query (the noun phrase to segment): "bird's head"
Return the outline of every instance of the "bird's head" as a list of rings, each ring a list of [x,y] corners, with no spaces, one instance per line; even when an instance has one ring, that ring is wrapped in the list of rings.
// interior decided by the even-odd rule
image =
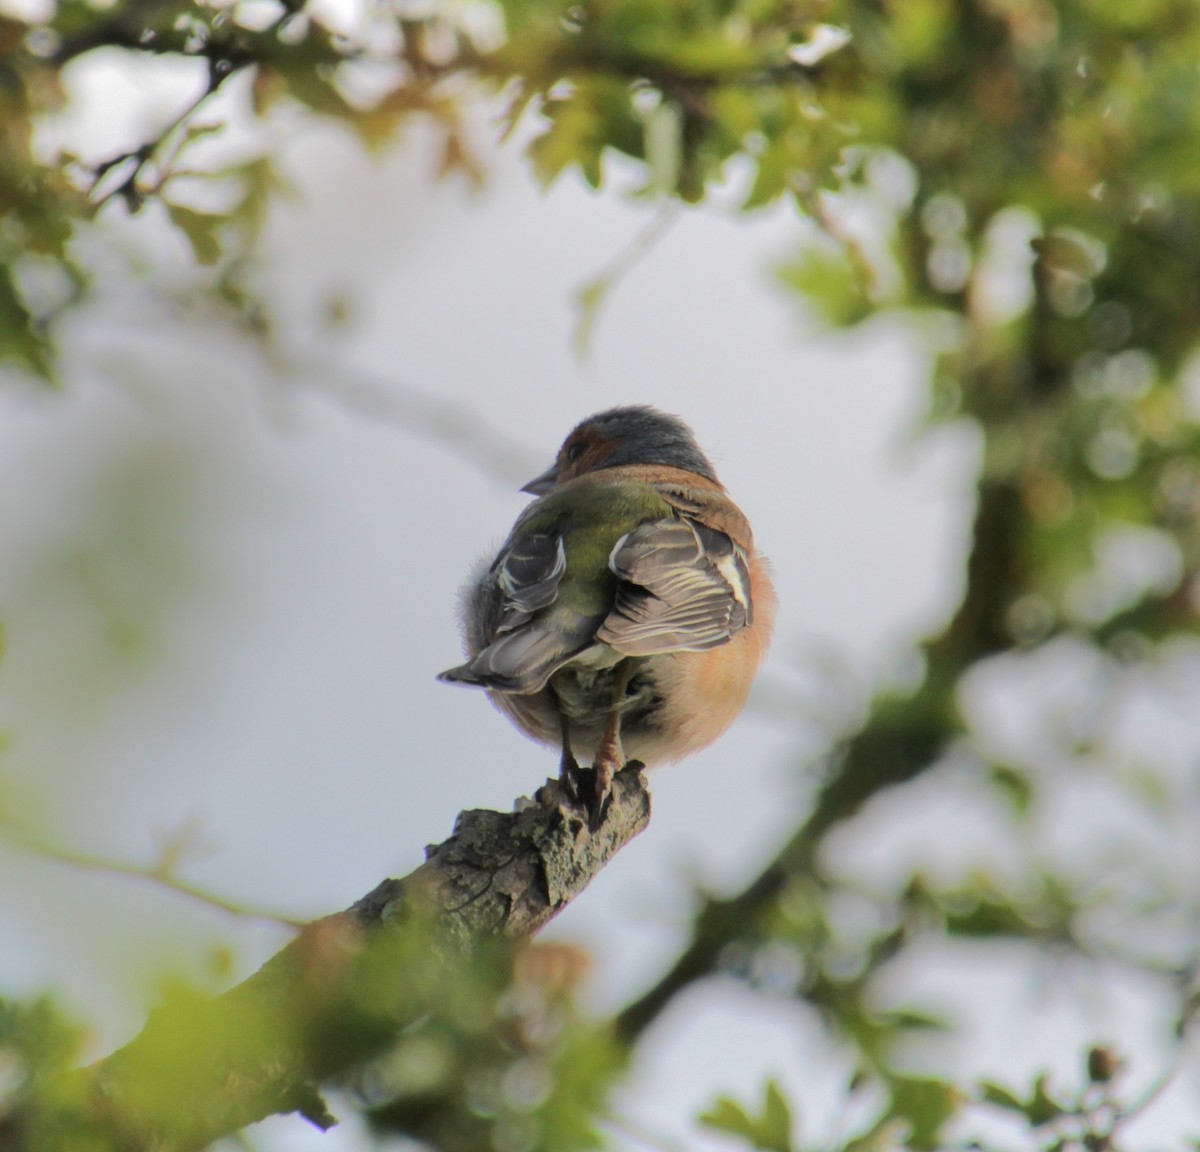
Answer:
[[[616,407],[585,419],[566,438],[551,466],[520,489],[538,496],[547,494],[560,484],[585,474],[619,466],[643,464],[677,467],[718,483],[712,464],[698,446],[689,427],[677,417],[647,406]]]

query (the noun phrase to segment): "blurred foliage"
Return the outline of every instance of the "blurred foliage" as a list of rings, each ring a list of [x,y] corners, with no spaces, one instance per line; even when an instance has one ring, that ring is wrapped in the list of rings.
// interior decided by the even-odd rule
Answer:
[[[312,927],[250,982],[214,1000],[179,984],[170,989],[141,1034],[98,1068],[98,1086],[70,1068],[82,1040],[45,999],[26,1004],[0,1001],[0,1067],[5,1072],[0,1105],[0,1147],[50,1152],[99,1152],[114,1148],[202,1148],[221,1133],[273,1112],[297,1112],[322,1129],[337,1122],[309,1075],[339,1087],[362,1108],[375,1132],[399,1131],[447,1152],[493,1147],[523,1148],[533,1152],[600,1147],[595,1118],[621,1057],[606,1030],[585,1022],[574,1007],[574,983],[551,978],[526,962],[513,965],[511,945],[485,942],[466,958],[437,945],[437,928],[418,917],[391,924],[359,954],[327,922]],[[286,1082],[273,1072],[278,1066],[289,1070]]]
[[[1115,1055],[1093,1047],[1076,1090],[962,1083],[951,1062],[913,1059],[913,1043],[955,1027],[923,1004],[885,1006],[900,962],[928,947],[1019,948],[1138,974],[1170,996],[1180,1037],[1193,1021],[1200,982],[1200,887],[1176,857],[1200,801],[1154,740],[1130,750],[1119,717],[1138,692],[1195,709],[1197,590],[1200,586],[1200,432],[1195,419],[1200,278],[1200,7],[1191,0],[559,0],[362,5],[351,28],[333,28],[294,0],[61,2],[0,20],[0,360],[15,372],[58,383],[62,318],[104,290],[84,239],[118,214],[163,212],[208,275],[202,285],[260,336],[270,336],[270,302],[253,298],[253,247],[270,204],[286,190],[275,161],[275,125],[307,116],[338,120],[373,150],[391,146],[415,120],[439,132],[442,173],[482,178],[464,124],[480,89],[505,101],[507,126],[533,125],[530,165],[543,184],[573,170],[598,189],[612,152],[642,163],[644,199],[694,204],[733,187],[747,212],[787,199],[803,223],[796,252],[780,260],[779,281],[825,324],[849,327],[894,312],[928,338],[930,423],[971,420],[985,446],[962,601],[921,649],[924,676],[911,694],[878,699],[806,774],[817,781],[793,838],[741,894],[704,900],[678,963],[616,1019],[619,1042],[567,1013],[531,1053],[505,1017],[506,981],[467,996],[480,1010],[464,1020],[453,994],[404,1032],[361,1074],[360,1099],[376,1124],[440,1148],[589,1148],[623,1053],[682,991],[717,972],[811,1012],[854,1065],[846,1093],[862,1122],[839,1143],[857,1150],[992,1140],[973,1126],[980,1113],[1015,1121],[1022,1148],[1111,1149],[1156,1095],[1134,1098]],[[202,63],[197,93],[149,138],[112,157],[50,153],[41,134],[66,100],[64,69],[97,50]],[[986,853],[953,868],[898,864],[887,882],[862,878],[838,847],[841,831],[907,811],[905,797],[928,785],[988,811],[1012,848],[1001,869]],[[72,1036],[45,1005],[6,1005],[0,1017],[0,1115],[34,1113],[50,1124]],[[834,1145],[799,1135],[799,1106],[771,1081],[760,1106],[718,1098],[696,1121],[743,1146],[775,1150]],[[1101,822],[1071,859],[1057,849],[1062,790],[1080,779],[1100,789],[1142,832]],[[997,674],[1032,694],[1021,714],[1029,739],[1014,748],[991,718]],[[220,148],[221,125],[250,115],[260,127],[253,150]]]

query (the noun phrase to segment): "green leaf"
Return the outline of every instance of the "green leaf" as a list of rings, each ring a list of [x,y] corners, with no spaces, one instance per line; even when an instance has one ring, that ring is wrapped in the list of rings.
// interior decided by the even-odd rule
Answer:
[[[976,884],[946,900],[942,901],[947,932],[952,935],[977,938],[1026,936],[1031,929],[1027,911],[1000,892],[995,891],[985,879],[977,878]]]
[[[718,1131],[726,1132],[752,1141],[756,1130],[754,1122],[749,1115],[739,1104],[727,1097],[719,1097],[710,1108],[699,1116],[699,1122],[703,1125]]]
[[[893,1076],[887,1077],[891,1100],[890,1115],[904,1118],[909,1124],[908,1147],[923,1152],[938,1148],[940,1131],[948,1119],[955,1114],[964,1099],[963,1094],[951,1083],[931,1078]]]
[[[627,83],[617,77],[587,76],[573,81],[573,90],[561,98],[548,100],[542,111],[549,125],[543,134],[532,141],[529,151],[537,177],[547,188],[567,167],[576,166],[591,187],[599,189],[603,178],[603,152],[610,147],[639,159],[645,156],[646,139],[643,119],[634,112]]]
[[[757,159],[755,182],[742,207],[745,211],[767,204],[783,194],[812,180],[814,163],[813,148],[806,128],[797,121],[770,141]]]
[[[49,340],[38,328],[18,289],[11,264],[0,263],[0,362],[15,362],[27,371],[52,384],[56,383],[53,348]]]
[[[943,1032],[951,1028],[950,1022],[943,1016],[917,1009],[897,1009],[880,1015],[876,1021],[881,1027],[891,1030],[904,1031]]]
[[[286,81],[287,91],[290,96],[320,115],[349,120],[354,118],[356,112],[335,87],[332,74],[317,67],[306,66],[302,61],[292,61],[290,67],[278,69]],[[282,62],[276,61],[276,67]]]
[[[792,1146],[791,1138],[792,1120],[790,1107],[777,1081],[773,1078],[768,1080],[765,1089],[763,1120],[763,1134],[765,1138],[762,1143],[763,1149],[777,1149],[781,1152],[787,1152]]]
[[[1048,1086],[1048,1075],[1042,1074],[1035,1080],[1030,1098],[1023,1109],[1031,1125],[1038,1126],[1051,1122],[1060,1116],[1068,1109],[1050,1094]]]
[[[1008,802],[1017,815],[1026,815],[1033,793],[1033,786],[1029,774],[1020,769],[1008,765],[998,764],[992,766],[989,773],[990,781],[997,790]]]
[[[1049,1094],[1047,1076],[1043,1073],[1035,1080],[1028,1099],[1023,1099],[1013,1091],[993,1081],[981,1081],[978,1086],[981,1100],[996,1107],[1023,1115],[1031,1126],[1038,1127],[1054,1121],[1066,1111],[1064,1105]]]
[[[898,50],[909,63],[916,66],[935,64],[947,52],[947,40],[954,30],[953,5],[947,0],[898,0],[892,6],[892,32]]]
[[[872,311],[863,272],[843,246],[824,243],[814,243],[805,247],[796,258],[778,267],[777,274],[782,283],[800,294],[814,307],[819,316],[834,327],[849,327],[866,318]]]
[[[167,201],[163,201],[172,222],[186,237],[192,248],[197,261],[202,265],[211,266],[221,258],[222,250],[218,232],[227,222],[227,216],[201,212]]]
[[[795,1152],[791,1134],[793,1125],[791,1109],[777,1081],[772,1078],[765,1085],[763,1106],[760,1116],[753,1116],[735,1101],[727,1097],[718,1098],[711,1107],[697,1119],[704,1126],[736,1136],[746,1142],[748,1146],[760,1152]]]
[[[991,1081],[981,1081],[978,1086],[981,1100],[985,1103],[1007,1110],[1024,1114],[1026,1110],[1025,1102],[1010,1090],[1001,1085]]]

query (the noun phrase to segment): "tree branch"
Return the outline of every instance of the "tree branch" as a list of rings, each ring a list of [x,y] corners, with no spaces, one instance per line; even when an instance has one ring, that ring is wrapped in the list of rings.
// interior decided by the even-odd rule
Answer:
[[[555,781],[509,814],[477,809],[462,813],[449,840],[427,850],[427,862],[403,879],[387,879],[347,910],[314,922],[252,977],[216,999],[179,997],[153,1013],[142,1032],[122,1049],[83,1072],[80,1096],[83,1128],[125,1152],[192,1152],[271,1114],[298,1111],[322,1127],[333,1123],[318,1093],[318,1085],[383,1051],[402,1028],[430,1013],[457,968],[501,943],[529,938],[580,893],[614,853],[648,824],[651,801],[641,772],[627,769],[615,779],[612,806],[601,828],[589,834],[586,813]]]
[[[1019,579],[1020,533],[1019,505],[1011,485],[983,481],[980,486],[964,600],[942,635],[924,645],[929,668],[920,691],[902,701],[880,699],[865,725],[844,744],[816,796],[810,814],[776,856],[743,891],[728,899],[709,899],[696,916],[691,939],[670,970],[617,1016],[617,1033],[627,1043],[633,1043],[683,988],[717,969],[722,951],[738,935],[752,934],[794,875],[818,876],[815,857],[829,829],[853,817],[876,794],[916,778],[935,763],[960,722],[946,710],[953,708],[953,696],[946,691],[968,666],[1003,648],[1003,612]]]

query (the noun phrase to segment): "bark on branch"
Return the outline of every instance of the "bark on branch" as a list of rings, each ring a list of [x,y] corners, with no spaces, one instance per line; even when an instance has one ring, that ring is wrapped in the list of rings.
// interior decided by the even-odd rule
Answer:
[[[615,778],[612,806],[600,829],[589,833],[586,813],[557,782],[551,782],[509,814],[477,809],[461,813],[449,840],[428,849],[426,863],[405,878],[386,880],[344,912],[314,922],[252,977],[215,1000],[190,997],[156,1010],[135,1040],[82,1073],[79,1096],[88,1128],[124,1152],[190,1152],[272,1114],[298,1111],[319,1125],[332,1123],[317,1089],[322,1081],[345,1072],[384,1049],[399,1029],[430,1009],[417,989],[433,958],[439,970],[499,941],[527,939],[579,894],[614,854],[648,824],[651,800],[642,773],[627,769]]]

